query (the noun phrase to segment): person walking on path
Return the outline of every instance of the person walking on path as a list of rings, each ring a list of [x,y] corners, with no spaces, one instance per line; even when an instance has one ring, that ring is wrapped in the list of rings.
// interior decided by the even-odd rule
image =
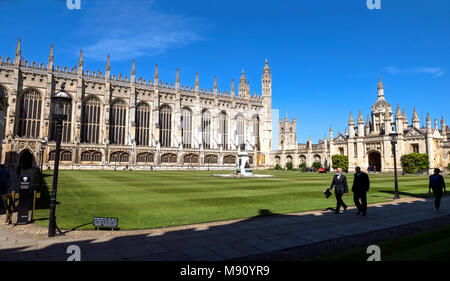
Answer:
[[[436,168],[435,170],[434,168],[434,174],[429,177],[429,194],[431,194],[431,190],[432,190],[435,197],[435,207],[434,212],[439,213],[441,197],[443,196],[443,193],[446,193],[446,188],[444,179],[442,175],[440,175],[440,169]]]
[[[366,173],[362,172],[359,166],[358,165],[355,169],[354,181],[353,182],[352,191],[354,195],[354,202],[358,210],[357,214],[358,216],[361,212],[363,216],[366,216],[367,208],[367,193],[370,187],[370,181],[368,176]]]
[[[337,206],[336,209],[335,214],[339,214],[340,210],[340,208],[342,205],[345,212],[347,208],[347,206],[342,199],[344,192],[347,196],[349,192],[348,190],[348,186],[347,181],[345,175],[342,174],[342,169],[338,167],[336,175],[333,178],[332,182],[329,188],[331,192],[334,187],[335,189],[335,194],[337,202]]]

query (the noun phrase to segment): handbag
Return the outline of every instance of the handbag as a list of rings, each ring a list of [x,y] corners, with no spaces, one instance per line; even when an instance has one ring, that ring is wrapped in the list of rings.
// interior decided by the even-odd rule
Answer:
[[[332,194],[329,188],[328,188],[323,192],[326,198],[328,199],[331,195]]]

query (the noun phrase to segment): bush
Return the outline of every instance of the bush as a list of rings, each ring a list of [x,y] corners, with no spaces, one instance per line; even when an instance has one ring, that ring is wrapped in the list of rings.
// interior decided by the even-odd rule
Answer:
[[[286,165],[287,170],[292,170],[293,168],[293,163],[291,162],[287,162]]]
[[[411,154],[403,155],[401,158],[401,164],[405,172],[408,173],[414,174],[423,172],[429,168],[429,163],[428,156],[427,154],[415,153],[409,153]]]
[[[276,170],[282,170],[282,167],[278,164],[276,164],[274,168]]]
[[[305,172],[306,170],[306,163],[300,163],[298,168],[300,172]]]
[[[315,170],[313,171],[316,171],[322,167],[322,164],[319,162],[315,162],[312,164],[312,168]]]
[[[337,154],[332,156],[332,166],[334,169],[341,168],[344,170],[348,170],[348,166],[349,164],[348,160],[348,156],[344,155],[341,155]]]
[[[450,173],[450,162],[447,167],[447,168]]]

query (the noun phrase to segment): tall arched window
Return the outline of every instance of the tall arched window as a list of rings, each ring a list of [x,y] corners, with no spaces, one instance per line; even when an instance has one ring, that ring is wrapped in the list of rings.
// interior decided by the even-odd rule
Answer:
[[[254,117],[253,115],[253,129],[254,139],[254,143],[256,147],[257,151],[260,151],[260,139],[259,135],[260,127],[260,123],[259,116],[255,115]]]
[[[101,113],[101,108],[100,101],[96,97],[92,96],[88,98],[83,102],[82,110],[81,135],[81,142],[86,143],[90,143],[97,144],[99,141],[100,117]]]
[[[237,129],[237,137],[238,145],[245,144],[244,134],[245,126],[244,121],[245,123],[244,116],[241,114],[240,113],[237,117],[236,123]]]
[[[141,104],[137,106],[136,121],[136,144],[140,146],[147,146],[149,145],[150,137],[150,129],[151,131],[150,125],[151,109],[149,105],[145,104]]]
[[[41,107],[42,107],[41,94],[36,90],[32,89],[25,92],[21,97],[19,104],[19,109],[18,132],[18,136],[23,137],[30,137],[34,138],[39,137],[40,131]]]
[[[160,132],[159,139],[161,147],[170,147],[171,145],[171,122],[172,112],[171,108],[167,105],[163,105],[160,109],[159,118],[159,124]]]
[[[192,140],[192,113],[190,109],[186,108],[182,108],[181,123],[181,131],[183,146],[185,148],[191,148]]]
[[[110,113],[110,121],[109,136],[109,140],[111,144],[117,144],[121,145],[125,144],[125,139],[126,117],[126,105],[123,101],[119,100],[111,104]]]
[[[203,110],[202,115],[202,140],[203,148],[207,149],[211,148],[211,116],[210,111],[206,110]]]
[[[227,116],[225,111],[222,111],[220,115],[220,121],[219,128],[221,140],[221,143],[224,150],[228,149],[228,133]]]
[[[67,117],[67,119],[63,121],[62,126],[62,139],[61,137],[62,142],[70,142],[71,140],[71,127],[72,113],[71,108],[72,110],[72,105],[70,104],[65,104],[64,107],[64,113]],[[51,124],[50,133],[50,141],[56,141],[56,121],[52,120]]]

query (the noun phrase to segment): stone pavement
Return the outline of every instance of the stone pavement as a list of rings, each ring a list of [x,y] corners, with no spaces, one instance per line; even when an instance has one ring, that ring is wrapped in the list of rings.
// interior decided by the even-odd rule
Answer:
[[[438,215],[432,211],[434,205],[433,200],[408,197],[404,197],[399,200],[369,205],[367,217],[357,216],[354,208],[350,207],[347,212],[336,215],[331,211],[322,210],[217,222],[175,227],[145,230],[127,231],[71,231],[62,236],[47,238],[47,229],[33,224],[22,226],[0,225],[0,260],[68,260],[67,248],[71,245],[79,245],[81,252],[81,260],[98,260],[102,261],[119,260],[178,261],[215,261],[233,259],[278,250],[311,244],[335,238],[365,233],[443,216],[450,215],[450,198],[446,195],[442,200],[442,210]],[[261,210],[262,215],[269,210]],[[0,217],[2,224],[4,219]]]

